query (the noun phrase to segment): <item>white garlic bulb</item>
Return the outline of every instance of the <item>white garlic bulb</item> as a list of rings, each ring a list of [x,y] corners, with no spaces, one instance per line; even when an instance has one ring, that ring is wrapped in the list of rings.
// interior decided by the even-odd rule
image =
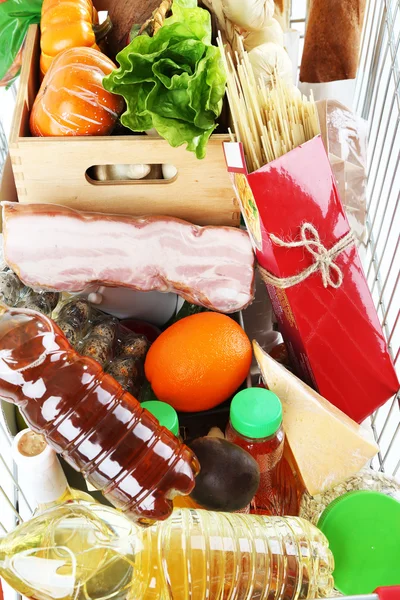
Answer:
[[[174,178],[177,174],[178,171],[174,165],[169,164],[165,163],[167,164],[162,164],[162,171],[163,177],[165,180],[169,180]]]
[[[282,29],[280,25],[276,19],[272,19],[262,30],[256,31],[250,31],[244,34],[244,46],[247,51],[249,51],[256,47],[264,44],[265,43],[271,42],[280,46],[284,47],[284,35]]]
[[[147,133],[145,134],[151,137],[161,137],[155,128],[151,128],[153,129],[148,130],[144,133]]]
[[[94,167],[94,179],[98,181],[107,181],[130,180],[139,180],[145,178],[150,172],[152,166],[145,164],[120,164],[116,165],[99,165]]]
[[[221,0],[223,11],[226,17],[237,26],[247,30],[260,30],[264,28],[272,18],[274,13],[274,0]]]
[[[275,71],[277,76],[288,84],[293,84],[293,72],[291,60],[284,48],[271,42],[268,42],[254,48],[248,53],[249,59],[252,65],[256,81],[262,80],[266,85],[270,85]]]

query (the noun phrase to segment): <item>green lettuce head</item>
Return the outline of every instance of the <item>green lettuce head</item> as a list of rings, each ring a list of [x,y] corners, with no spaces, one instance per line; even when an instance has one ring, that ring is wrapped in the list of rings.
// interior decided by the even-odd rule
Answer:
[[[153,37],[145,35],[138,36],[123,50],[117,56],[120,67],[102,81],[106,90],[124,96],[128,108],[121,118],[122,124],[136,132],[142,132],[153,128],[174,147],[187,143],[187,149],[195,153],[198,158],[204,158],[208,139],[217,125],[215,121],[221,113],[226,80],[225,74],[218,47],[211,46],[211,18],[207,11],[198,7],[196,0],[174,0],[172,8],[173,13]]]

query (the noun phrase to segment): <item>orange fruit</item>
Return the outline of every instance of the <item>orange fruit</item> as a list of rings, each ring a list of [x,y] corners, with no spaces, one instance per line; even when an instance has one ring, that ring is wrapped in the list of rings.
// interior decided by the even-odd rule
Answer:
[[[178,411],[191,412],[207,410],[214,407],[229,398],[243,382],[249,371],[252,360],[252,351],[250,342],[245,332],[232,318],[222,314],[210,312],[205,312],[186,317],[174,324],[162,333],[151,346],[145,361],[145,373],[157,398],[172,405]]]

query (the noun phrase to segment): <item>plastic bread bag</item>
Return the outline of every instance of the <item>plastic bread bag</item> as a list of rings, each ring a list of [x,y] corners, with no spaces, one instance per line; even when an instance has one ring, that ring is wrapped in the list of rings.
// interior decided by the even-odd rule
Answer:
[[[366,231],[366,217],[367,213],[366,200],[367,172],[367,122],[356,115],[352,111],[336,100],[321,100],[316,102],[320,124],[322,138],[328,154],[340,196],[345,208],[351,228],[356,237],[359,245],[365,241]]]

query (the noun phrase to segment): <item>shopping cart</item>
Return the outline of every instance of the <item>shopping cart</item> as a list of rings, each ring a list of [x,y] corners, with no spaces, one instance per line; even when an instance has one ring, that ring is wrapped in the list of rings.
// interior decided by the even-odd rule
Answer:
[[[395,365],[399,368],[400,340],[399,316],[400,296],[399,276],[400,252],[400,176],[397,176],[400,158],[400,0],[369,0],[367,6],[359,71],[357,81],[354,107],[357,113],[368,121],[369,131],[368,203],[367,237],[363,253],[364,266],[372,294]],[[6,422],[10,421],[0,414],[0,534],[11,530],[21,521],[29,518],[32,510],[24,490],[23,482],[18,479],[17,469],[10,456],[10,432]],[[370,467],[393,476],[399,475],[400,465],[400,397],[399,393],[373,415],[369,423],[380,446],[380,451]],[[292,27],[300,32],[300,52],[304,35],[307,0],[292,0]],[[353,600],[400,600],[400,591],[387,589],[386,593],[347,597]],[[5,138],[0,119],[0,173],[5,154]],[[12,102],[15,95],[11,89],[6,101],[5,92],[1,89],[0,115],[5,102]],[[16,595],[9,589],[4,589],[4,600],[9,600]]]

